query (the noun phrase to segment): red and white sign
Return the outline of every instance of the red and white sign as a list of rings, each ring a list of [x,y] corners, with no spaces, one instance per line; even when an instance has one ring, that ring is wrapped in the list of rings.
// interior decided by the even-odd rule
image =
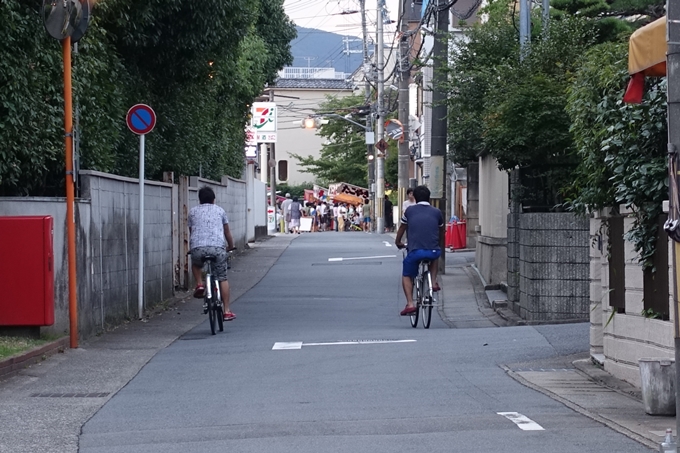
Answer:
[[[144,104],[136,104],[129,109],[126,116],[127,127],[134,133],[138,135],[144,135],[152,131],[156,123],[156,115],[152,108]]]

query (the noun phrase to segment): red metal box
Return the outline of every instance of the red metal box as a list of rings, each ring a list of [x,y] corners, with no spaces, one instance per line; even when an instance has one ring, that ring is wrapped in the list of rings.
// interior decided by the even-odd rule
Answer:
[[[0,299],[0,326],[48,326],[54,324],[54,285],[53,220],[51,216],[23,216],[21,217],[0,217]]]

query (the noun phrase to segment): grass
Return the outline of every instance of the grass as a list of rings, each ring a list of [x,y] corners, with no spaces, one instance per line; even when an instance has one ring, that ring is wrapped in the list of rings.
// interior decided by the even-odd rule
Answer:
[[[53,339],[47,338],[36,339],[21,337],[14,337],[0,336],[0,360],[44,344],[52,340]]]

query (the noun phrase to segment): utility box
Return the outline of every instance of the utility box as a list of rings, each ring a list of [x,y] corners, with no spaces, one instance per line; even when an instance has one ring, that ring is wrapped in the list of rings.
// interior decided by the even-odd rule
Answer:
[[[0,216],[0,287],[0,326],[49,326],[54,324],[54,269],[53,238],[53,220],[51,216],[36,216],[4,217]]]

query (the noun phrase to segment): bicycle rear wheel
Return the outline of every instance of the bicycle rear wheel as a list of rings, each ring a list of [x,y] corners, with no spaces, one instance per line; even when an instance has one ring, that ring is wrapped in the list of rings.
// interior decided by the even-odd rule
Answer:
[[[420,307],[420,302],[422,295],[422,282],[420,276],[416,276],[413,280],[413,301],[416,305],[416,309],[410,316],[410,320],[412,328],[416,328],[418,323]]]
[[[420,304],[422,311],[422,323],[424,328],[427,329],[430,327],[433,304],[432,291],[431,276],[429,272],[426,272],[423,276],[423,282],[422,299]]]
[[[217,321],[218,327],[220,332],[223,332],[224,328],[223,326],[224,322],[224,316],[223,307],[216,298],[215,303],[215,314]]]
[[[208,311],[211,334],[214,335],[216,334],[216,316],[215,305],[216,295],[214,291],[214,284],[213,280],[210,275],[206,275],[206,287],[210,287],[210,297],[209,299],[206,290],[206,298],[208,305]]]

